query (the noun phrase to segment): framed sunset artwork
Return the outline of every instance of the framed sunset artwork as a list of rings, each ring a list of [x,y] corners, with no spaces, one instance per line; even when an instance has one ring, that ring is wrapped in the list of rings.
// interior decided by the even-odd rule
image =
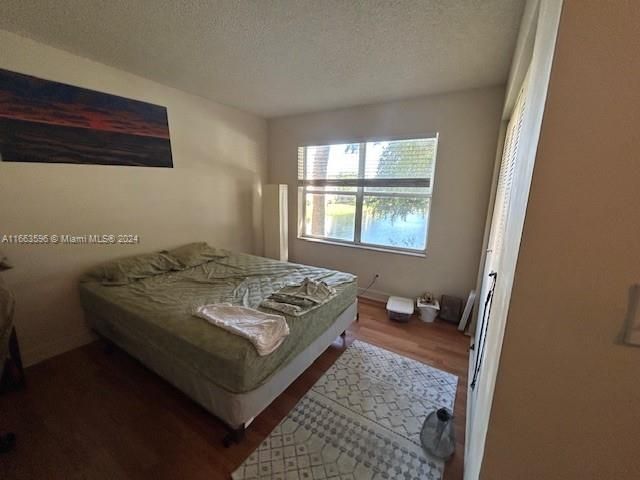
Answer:
[[[165,107],[0,69],[0,159],[4,162],[22,162],[91,164],[173,168],[167,113]]]

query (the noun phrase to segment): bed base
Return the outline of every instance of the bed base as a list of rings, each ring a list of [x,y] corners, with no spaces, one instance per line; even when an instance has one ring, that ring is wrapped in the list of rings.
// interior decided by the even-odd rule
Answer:
[[[246,426],[242,425],[236,428],[231,427],[221,420],[225,425],[228,431],[226,435],[223,437],[222,442],[225,448],[230,448],[232,445],[241,443],[245,436],[246,430]],[[103,344],[102,349],[105,355],[112,355],[118,348],[118,346],[108,338],[96,331],[94,331]],[[2,438],[0,438],[0,453],[1,451]],[[340,335],[344,337],[345,331],[344,333]]]
[[[242,441],[249,424],[326,350],[338,336],[342,337],[346,347],[346,329],[357,318],[357,299],[344,312],[337,317],[333,324],[292,361],[273,374],[269,380],[253,391],[242,393],[229,392],[195,373],[186,365],[179,365],[174,358],[166,358],[166,353],[160,350],[149,350],[147,345],[138,343],[134,337],[129,337],[118,331],[117,326],[97,316],[87,314],[86,317],[91,327],[105,342],[105,352],[112,351],[114,347],[121,349],[135,358],[148,368],[173,385],[203,407],[226,425],[228,432],[222,440],[225,447],[229,447]],[[166,361],[159,361],[159,357],[164,356]]]

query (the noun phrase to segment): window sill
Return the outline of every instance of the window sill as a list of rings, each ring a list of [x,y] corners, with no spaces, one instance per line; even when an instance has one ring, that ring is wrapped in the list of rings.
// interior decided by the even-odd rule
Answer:
[[[345,242],[302,236],[298,235],[297,239],[309,242],[342,247],[343,247],[387,253],[396,254],[415,257],[426,258],[426,251],[424,252],[406,250],[389,248],[349,243]]]

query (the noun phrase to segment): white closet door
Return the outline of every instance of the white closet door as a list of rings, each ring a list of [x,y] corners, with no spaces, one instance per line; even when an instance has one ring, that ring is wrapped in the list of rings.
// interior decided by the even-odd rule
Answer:
[[[518,97],[508,124],[499,179],[500,189],[496,194],[489,238],[488,252],[479,300],[480,304],[478,326],[476,331],[474,356],[469,377],[473,381],[473,368],[476,360],[481,361],[475,389],[469,389],[464,480],[477,480],[480,475],[499,367],[500,357],[507,321],[511,292],[515,276],[518,255],[542,122],[562,5],[562,0],[532,0],[527,6],[530,29],[524,30],[523,45],[532,42],[531,55]],[[480,328],[484,312],[484,306],[492,280],[487,276],[493,272],[498,272],[490,316],[484,327]],[[486,346],[482,357],[482,345]]]
[[[526,110],[527,75],[519,93],[516,103],[507,127],[495,198],[482,286],[479,299],[478,322],[474,342],[474,348],[471,352],[470,369],[468,373],[469,381],[468,411],[469,421],[467,425],[470,430],[473,424],[472,420],[477,397],[477,388],[471,388],[472,382],[481,375],[483,358],[486,353],[483,347],[486,341],[487,334],[490,323],[488,319],[490,307],[486,306],[493,282],[489,274],[497,273],[496,288],[500,287],[500,265],[504,248],[504,240],[513,187],[514,173],[519,166],[518,159],[522,157],[518,153],[523,120]],[[467,440],[471,433],[467,432]]]

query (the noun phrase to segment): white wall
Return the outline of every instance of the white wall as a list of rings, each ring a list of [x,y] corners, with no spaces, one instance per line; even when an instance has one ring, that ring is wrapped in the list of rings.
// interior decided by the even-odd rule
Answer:
[[[382,275],[372,291],[374,297],[392,294],[415,296],[429,289],[436,294],[447,293],[465,296],[475,285],[482,239],[504,93],[502,86],[318,113],[277,118],[269,121],[269,182],[289,184],[289,244],[291,261],[329,267],[358,274],[361,287],[369,283],[375,273]],[[436,132],[440,133],[426,258],[314,243],[297,238],[297,149],[298,145],[330,143],[376,137],[417,137]]]
[[[15,163],[0,162],[0,234],[43,233],[50,234],[127,233],[140,235],[141,244],[133,246],[34,246],[1,244],[16,268],[3,274],[17,297],[17,328],[26,363],[32,363],[80,345],[91,338],[83,319],[76,289],[77,276],[88,267],[110,258],[155,250],[195,240],[204,240],[214,245],[245,251],[261,252],[262,230],[260,187],[265,179],[267,128],[263,119],[174,89],[0,30],[0,68],[167,106],[174,165],[173,169],[113,166]]]

